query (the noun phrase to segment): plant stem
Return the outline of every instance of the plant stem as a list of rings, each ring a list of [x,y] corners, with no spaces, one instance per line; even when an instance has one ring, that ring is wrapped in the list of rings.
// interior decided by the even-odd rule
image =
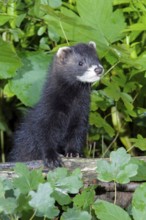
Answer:
[[[60,26],[66,41],[69,46],[69,42],[67,38],[66,34],[62,25],[61,21],[59,19],[59,24]]]
[[[1,151],[1,159],[3,163],[5,162],[5,158],[4,149],[4,133],[1,129],[0,133],[0,137]]]
[[[36,209],[33,214],[29,220],[33,220],[34,216],[35,218],[36,211]]]
[[[109,145],[106,150],[102,155],[102,159],[104,157],[107,152],[117,139],[119,135],[119,133],[118,131],[115,137]]]
[[[115,195],[114,200],[114,205],[116,205],[117,195],[117,185],[115,181],[114,182]]]

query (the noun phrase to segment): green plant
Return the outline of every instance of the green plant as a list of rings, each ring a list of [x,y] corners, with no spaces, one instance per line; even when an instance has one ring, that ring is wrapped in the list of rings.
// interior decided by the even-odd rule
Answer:
[[[95,219],[105,220],[109,219],[130,220],[133,216],[134,220],[142,219],[144,220],[146,215],[145,209],[146,199],[146,184],[141,184],[136,190],[133,195],[132,204],[132,213],[127,211],[116,205],[103,200],[95,199],[95,186],[84,187],[81,171],[78,168],[71,173],[65,168],[58,168],[52,171],[48,172],[46,180],[42,174],[42,170],[33,170],[29,171],[25,164],[17,163],[14,169],[16,176],[12,180],[8,179],[0,178],[0,219],[5,220],[14,219],[12,220],[26,219],[30,220],[45,219],[54,219],[68,220],[77,219],[81,220],[84,219],[88,220]],[[140,160],[132,161],[130,155],[126,153],[124,149],[121,148],[114,152],[111,152],[110,163],[103,161],[98,161],[97,166],[98,180],[109,182],[112,181],[122,184],[128,183],[130,181],[131,177],[136,180],[138,176],[141,177],[140,181],[146,179],[140,172],[140,169],[145,169],[146,163],[141,164]]]
[[[0,82],[1,93],[0,100],[5,100],[2,109],[5,109],[6,103],[15,105],[13,112],[22,110],[23,105],[30,106],[34,105],[38,100],[47,69],[52,57],[52,52],[55,52],[60,46],[80,42],[87,42],[92,40],[96,42],[98,53],[105,70],[105,75],[98,86],[96,82],[92,87],[90,118],[89,145],[94,146],[98,142],[98,149],[91,150],[95,156],[101,155],[109,155],[110,150],[122,145],[129,151],[134,154],[133,147],[137,147],[144,151],[144,147],[141,148],[136,137],[139,133],[143,138],[141,142],[145,143],[145,121],[146,117],[145,90],[146,81],[145,74],[146,69],[145,58],[145,43],[146,39],[145,30],[145,22],[146,18],[145,9],[146,4],[144,0],[140,1],[136,0],[81,0],[65,1],[57,0],[53,1],[45,0],[31,1],[10,0],[6,1],[0,1],[0,74],[1,84]],[[4,111],[0,110],[0,129],[3,137],[12,129]],[[14,116],[10,109],[9,114],[13,120]],[[2,137],[0,145],[6,145]]]

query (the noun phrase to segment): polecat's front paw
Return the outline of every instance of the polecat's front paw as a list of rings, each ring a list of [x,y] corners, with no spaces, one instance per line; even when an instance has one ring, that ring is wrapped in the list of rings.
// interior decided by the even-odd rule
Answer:
[[[74,153],[68,152],[70,153],[66,153],[65,157],[69,158],[73,158],[74,157],[78,158],[82,157],[82,155],[78,153]]]
[[[63,166],[63,163],[58,153],[54,152],[52,152],[48,154],[43,160],[44,162],[44,166],[48,167],[48,168],[52,169]]]

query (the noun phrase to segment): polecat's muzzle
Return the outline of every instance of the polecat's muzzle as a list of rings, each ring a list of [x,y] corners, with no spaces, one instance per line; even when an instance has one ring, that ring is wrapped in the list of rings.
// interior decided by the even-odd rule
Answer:
[[[104,70],[102,66],[100,65],[98,66],[94,69],[94,70],[97,75],[99,75],[103,74]]]

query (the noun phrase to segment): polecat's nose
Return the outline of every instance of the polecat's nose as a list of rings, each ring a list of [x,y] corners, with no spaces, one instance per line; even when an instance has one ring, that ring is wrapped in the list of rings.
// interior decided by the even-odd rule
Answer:
[[[97,76],[98,75],[102,74],[104,70],[102,66],[100,65],[98,66],[93,70],[96,72]]]

